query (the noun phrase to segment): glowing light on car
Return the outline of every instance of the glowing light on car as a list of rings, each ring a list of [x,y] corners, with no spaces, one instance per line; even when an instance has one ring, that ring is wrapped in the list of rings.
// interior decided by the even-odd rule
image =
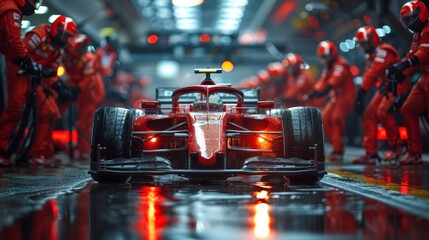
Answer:
[[[152,143],[156,143],[157,142],[157,138],[155,137],[154,137],[150,139],[151,144]]]
[[[265,140],[261,137],[259,137],[258,140],[259,143],[263,143]]]

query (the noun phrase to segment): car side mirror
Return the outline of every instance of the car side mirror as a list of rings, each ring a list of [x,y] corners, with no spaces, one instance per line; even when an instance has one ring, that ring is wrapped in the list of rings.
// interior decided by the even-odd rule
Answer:
[[[141,108],[147,114],[155,114],[159,113],[160,109],[159,102],[157,101],[141,100],[139,100],[135,102],[134,107],[137,108]]]
[[[257,104],[257,108],[260,109],[273,109],[274,107],[274,101],[258,101]]]

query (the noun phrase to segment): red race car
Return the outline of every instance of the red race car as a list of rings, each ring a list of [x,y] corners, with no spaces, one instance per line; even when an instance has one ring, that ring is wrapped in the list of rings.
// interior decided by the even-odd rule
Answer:
[[[226,85],[217,85],[210,77],[210,73],[221,73],[221,69],[196,69],[194,73],[205,73],[206,77],[201,84],[174,89],[168,88],[157,88],[157,101],[141,100],[135,104],[136,109],[128,109],[116,107],[104,107],[97,110],[94,117],[91,145],[91,163],[89,172],[94,180],[103,183],[124,183],[133,175],[145,178],[165,174],[176,174],[194,180],[217,180],[240,175],[258,175],[268,178],[280,179],[294,183],[315,183],[325,176],[323,127],[320,110],[313,107],[297,107],[286,109],[273,109],[274,101],[259,101],[259,89],[239,89]]]

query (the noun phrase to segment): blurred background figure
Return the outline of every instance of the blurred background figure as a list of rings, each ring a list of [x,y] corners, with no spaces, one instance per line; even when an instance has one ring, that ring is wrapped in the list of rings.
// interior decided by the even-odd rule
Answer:
[[[411,1],[403,5],[400,11],[400,19],[402,26],[414,34],[410,50],[402,60],[388,69],[387,77],[393,84],[402,83],[412,72],[415,68],[419,68],[421,74],[421,78],[418,83],[414,86],[400,110],[408,135],[408,156],[400,160],[400,164],[405,165],[419,165],[423,163],[421,155],[423,151],[419,121],[419,116],[429,109],[429,71],[428,67],[429,61],[429,33],[428,10],[425,4],[421,1]]]
[[[119,41],[118,37],[113,29],[107,28],[102,39],[100,43],[100,46],[96,49],[95,53],[97,57],[97,61],[99,62],[101,75],[105,86],[106,92],[106,96],[105,101],[102,105],[109,106],[129,106],[129,100],[128,89],[129,85],[125,86],[124,82],[129,82],[126,75],[121,69],[119,57]]]
[[[28,75],[17,77],[19,70],[24,69],[27,74],[35,74],[39,72],[39,69],[31,59],[21,37],[21,27],[22,15],[28,16],[33,15],[35,11],[39,6],[39,0],[0,0],[0,95],[0,154],[0,167],[9,167],[13,163],[3,155],[7,151],[9,138],[16,127],[22,116],[23,112],[23,107],[27,98],[30,85],[30,81]],[[4,78],[4,72],[7,67],[6,76]]]
[[[139,78],[134,78],[134,81],[131,83],[129,93],[130,97],[129,102],[134,105],[135,102],[141,99],[148,99],[145,93],[146,88],[151,84],[151,79],[147,76],[143,76],[138,79]]]
[[[286,88],[286,75],[284,67],[283,67],[281,62],[278,61],[270,63],[267,67],[266,70],[269,76],[269,81],[267,91],[267,100],[272,100],[276,101],[282,98],[284,92]]]
[[[93,116],[95,112],[104,100],[105,94],[105,90],[100,71],[96,55],[88,50],[90,43],[90,39],[85,34],[78,34],[66,48],[63,58],[63,63],[68,75],[67,81],[72,90],[73,100],[75,101],[77,110],[77,118],[75,127],[78,133],[77,145],[78,149],[78,159],[89,159],[90,147],[90,140]]]
[[[301,55],[294,53],[287,54],[282,62],[282,64],[286,71],[287,76],[285,77],[286,85],[285,90],[283,95],[280,99],[280,102],[284,103],[285,107],[303,106],[309,104],[307,100],[304,100],[304,95],[310,93],[313,89],[315,83],[315,79],[307,69],[307,67],[302,58]]]
[[[256,76],[257,76],[258,81],[257,86],[258,87],[260,88],[260,99],[263,100],[271,100],[272,93],[272,89],[270,80],[270,76],[267,71],[268,70],[262,69],[258,71]]]
[[[353,160],[353,164],[374,164],[379,163],[381,159],[378,154],[377,131],[378,123],[381,123],[386,130],[389,145],[391,150],[384,160],[390,161],[402,156],[406,153],[406,147],[404,146],[404,141],[400,139],[395,113],[392,109],[394,108],[394,95],[388,85],[385,76],[386,69],[399,61],[399,55],[396,49],[392,45],[385,43],[381,43],[374,27],[370,26],[365,26],[358,29],[355,35],[356,41],[365,53],[366,61],[366,68],[363,75],[363,81],[359,88],[355,103],[355,109],[358,114],[363,116],[363,147],[367,153]],[[408,79],[399,85],[396,94],[406,94],[410,87],[410,81]],[[371,99],[367,107],[366,105],[365,98],[370,90],[376,86],[377,91]]]
[[[255,75],[253,75],[241,81],[235,86],[238,88],[254,88],[258,87],[259,81],[258,77]]]
[[[308,98],[317,98],[322,97],[332,92],[332,97],[328,103],[323,107],[322,112],[325,134],[328,140],[332,145],[333,150],[329,157],[330,161],[342,161],[344,150],[343,135],[344,137],[346,122],[346,118],[352,109],[356,94],[356,90],[350,70],[348,62],[338,55],[338,50],[334,43],[330,41],[323,41],[319,43],[316,53],[324,65],[324,67],[316,89],[308,95]]]

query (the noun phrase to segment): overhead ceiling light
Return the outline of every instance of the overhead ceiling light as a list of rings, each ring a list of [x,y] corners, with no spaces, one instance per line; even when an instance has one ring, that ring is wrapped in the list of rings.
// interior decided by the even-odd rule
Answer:
[[[246,6],[248,4],[248,0],[225,0],[221,3],[229,6]]]
[[[387,25],[385,25],[382,27],[386,34],[390,34],[391,32],[391,27]]]
[[[377,27],[376,32],[379,37],[385,37],[386,33],[384,29],[382,28],[378,28]]]
[[[188,18],[184,19],[178,19],[175,21],[179,24],[197,24],[199,23],[198,19],[192,18]]]
[[[61,15],[51,15],[48,19],[49,22],[52,23]]]
[[[48,12],[49,8],[46,6],[40,6],[39,8],[35,10],[35,14],[46,14]]]
[[[199,26],[199,21],[196,19],[178,19],[176,22],[176,28],[184,30],[193,30],[198,28]]]
[[[162,18],[166,19],[164,18],[168,18],[172,17],[172,13],[170,9],[166,8],[159,8],[157,14],[158,17]]]
[[[228,14],[230,13],[223,11],[225,12],[221,12],[219,16],[221,18],[226,18],[241,19],[243,16],[244,15],[243,12],[234,14]]]
[[[155,6],[162,7],[167,7],[169,6],[169,2],[171,1],[168,0],[156,0],[158,1],[154,1],[153,3]]]
[[[238,7],[231,7],[229,8],[221,8],[220,11],[221,14],[236,15],[238,15],[243,16],[244,8]]]
[[[199,14],[201,12],[197,10],[199,9],[193,8],[189,8],[178,7],[174,8],[174,16],[177,18],[182,18],[197,17]]]
[[[30,26],[31,22],[27,20],[22,20],[21,23],[21,27],[25,29],[26,28]]]
[[[217,22],[220,25],[239,25],[241,21],[241,19],[218,19]]]
[[[175,6],[182,7],[190,7],[199,5],[203,3],[205,1],[203,0],[172,0],[172,4]]]
[[[137,0],[137,1],[140,5],[144,7],[150,5],[151,1],[150,3],[150,0]]]
[[[227,32],[229,32],[227,33],[234,31],[236,31],[237,30],[239,26],[237,25],[225,25],[221,26],[219,25],[215,27],[220,31]]]

